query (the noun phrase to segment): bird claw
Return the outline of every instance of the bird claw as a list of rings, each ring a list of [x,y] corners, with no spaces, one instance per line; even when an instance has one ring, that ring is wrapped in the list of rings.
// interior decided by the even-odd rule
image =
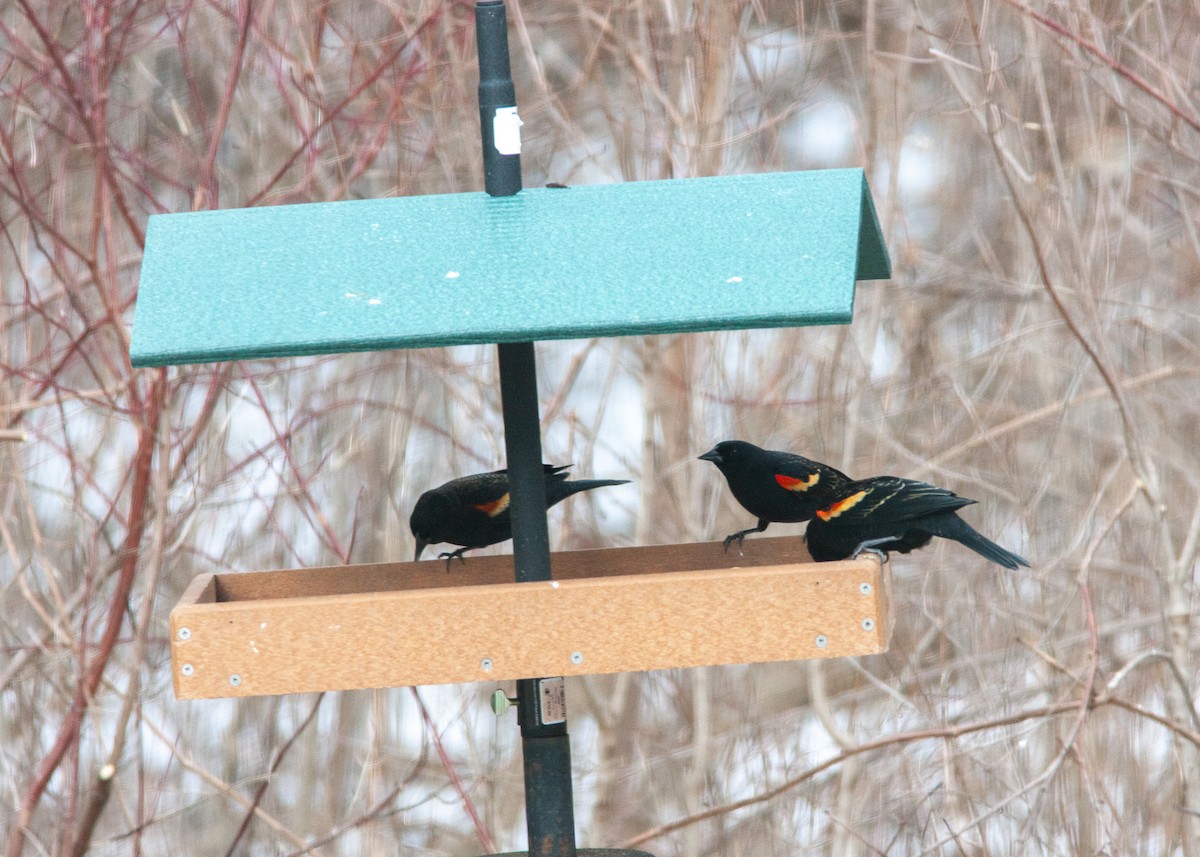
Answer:
[[[727,555],[731,543],[736,540],[738,544],[739,555],[744,556],[744,541],[747,534],[762,532],[766,527],[765,523],[761,526],[748,528],[726,536],[723,543],[724,551]]]
[[[852,560],[857,559],[862,553],[869,553],[875,555],[883,565],[889,561],[889,555],[884,551],[879,549],[877,546],[894,540],[891,537],[865,541],[859,544],[849,557]]]
[[[726,536],[723,542],[723,549],[727,555],[731,544],[736,541],[738,545],[739,555],[744,555],[744,546],[745,530]]]
[[[440,553],[438,559],[446,559],[446,572],[449,573],[451,569],[453,559],[457,558],[461,564],[465,566],[465,560],[463,554],[467,548],[462,548],[452,552],[447,551]]]

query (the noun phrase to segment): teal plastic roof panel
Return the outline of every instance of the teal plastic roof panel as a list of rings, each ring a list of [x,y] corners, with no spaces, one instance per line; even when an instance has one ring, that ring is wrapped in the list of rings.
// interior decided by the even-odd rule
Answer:
[[[135,366],[482,343],[844,323],[851,320],[855,280],[889,278],[890,265],[864,175],[859,168],[524,190],[511,198],[468,193],[156,215],[149,221],[130,352]]]

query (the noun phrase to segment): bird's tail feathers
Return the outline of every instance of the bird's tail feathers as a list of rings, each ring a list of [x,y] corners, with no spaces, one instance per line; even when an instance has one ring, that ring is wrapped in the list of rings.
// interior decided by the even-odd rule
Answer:
[[[1013,570],[1019,567],[1029,567],[1029,563],[1023,557],[1007,550],[984,536],[956,515],[950,515],[922,523],[922,529],[939,536],[955,540],[992,562]]]
[[[630,480],[595,479],[597,480],[575,480],[553,483],[547,486],[547,505],[551,506],[575,494],[596,488],[628,484]]]

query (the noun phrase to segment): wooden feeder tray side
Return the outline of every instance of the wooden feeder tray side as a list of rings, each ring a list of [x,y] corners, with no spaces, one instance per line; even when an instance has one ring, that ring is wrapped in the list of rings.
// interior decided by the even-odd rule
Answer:
[[[554,581],[514,584],[510,556],[476,557],[448,574],[441,562],[401,563],[198,576],[170,615],[175,690],[178,698],[207,698],[587,674],[868,654],[885,652],[890,635],[889,573],[873,558],[822,564],[800,561],[799,538],[747,540],[745,555],[723,553],[720,542],[554,553]]]

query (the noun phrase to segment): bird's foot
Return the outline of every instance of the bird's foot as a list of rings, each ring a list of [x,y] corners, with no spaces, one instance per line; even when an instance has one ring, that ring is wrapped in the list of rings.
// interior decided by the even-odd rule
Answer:
[[[452,552],[443,552],[439,554],[439,559],[446,559],[446,572],[450,572],[453,559],[457,558],[462,565],[465,565],[465,560],[463,555],[468,548],[464,547]]]
[[[738,545],[739,554],[744,554],[743,548],[745,535],[752,532],[756,532],[756,529],[752,528],[751,529],[743,530],[729,535],[724,538],[723,543],[724,552],[727,554],[732,543],[736,541]]]
[[[874,555],[883,563],[888,563],[888,554],[884,551],[879,549],[879,545],[886,544],[894,540],[891,536],[877,539],[869,540],[863,542],[858,545],[849,557],[851,560],[856,559],[863,553],[869,553]]]

